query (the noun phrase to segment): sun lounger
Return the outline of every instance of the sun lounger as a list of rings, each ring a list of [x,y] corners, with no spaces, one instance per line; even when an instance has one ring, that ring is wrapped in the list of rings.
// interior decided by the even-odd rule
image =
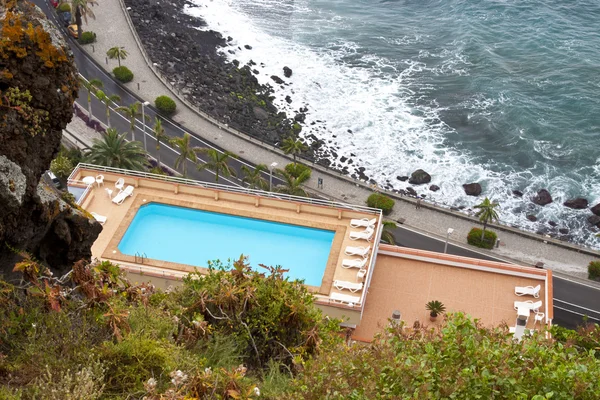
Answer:
[[[521,287],[515,287],[515,295],[519,296],[530,295],[536,298],[538,298],[541,287],[541,285],[537,285],[536,287],[531,286]]]
[[[360,296],[355,296],[337,293],[335,292],[330,294],[330,299],[333,303],[344,304],[344,303],[353,306],[356,304],[360,303]]]
[[[105,216],[100,215],[94,212],[89,213],[94,217],[95,220],[101,224],[103,224],[107,221],[107,217]]]
[[[112,202],[119,205],[123,203],[125,199],[133,194],[134,188],[133,186],[129,185],[122,191],[117,194],[112,200]]]
[[[350,223],[351,228],[368,227],[372,227],[376,224],[377,220],[378,219],[374,218],[370,220],[368,218],[365,218],[361,219],[352,219]]]
[[[354,293],[363,289],[363,283],[356,283],[347,281],[335,280],[333,284],[336,289],[341,290],[348,290]]]
[[[361,269],[365,266],[367,262],[366,258],[362,259],[354,260],[348,259],[344,259],[342,263],[342,267],[345,268],[356,268]]]
[[[345,250],[345,254],[347,255],[354,256],[361,256],[366,258],[368,255],[370,251],[370,246],[364,247],[347,246]]]
[[[115,183],[115,188],[119,190],[119,192],[123,190],[124,184],[125,183],[123,178],[119,178]]]
[[[516,301],[515,300],[514,305],[515,310],[517,310],[520,308],[526,308],[535,312],[539,312],[539,309],[542,305],[542,301],[538,301],[534,303],[533,301],[526,301],[524,302]]]
[[[365,240],[369,241],[371,240],[374,233],[374,231],[372,228],[368,228],[364,231],[351,231],[349,236],[351,240]]]

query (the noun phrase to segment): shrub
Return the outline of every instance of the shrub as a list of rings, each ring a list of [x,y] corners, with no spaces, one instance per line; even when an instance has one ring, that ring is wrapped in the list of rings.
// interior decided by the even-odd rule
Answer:
[[[69,3],[61,3],[57,8],[57,12],[60,13],[69,12],[71,11],[71,7]]]
[[[88,31],[86,31],[81,34],[80,43],[83,44],[88,44],[92,43],[96,41],[96,35],[94,32]]]
[[[370,207],[377,208],[381,209],[384,215],[389,215],[395,203],[394,200],[385,195],[378,193],[373,193],[368,197],[367,201],[367,205]]]
[[[51,162],[50,169],[58,178],[65,179],[70,175],[74,168],[72,161],[65,155],[60,154]]]
[[[588,266],[588,278],[594,280],[596,280],[600,281],[600,261],[591,261]]]
[[[309,171],[308,178],[306,179],[310,179],[311,171],[309,167],[299,163],[290,163],[285,166],[285,170],[292,176],[297,179],[303,172],[308,171]]]
[[[467,239],[469,244],[473,245],[480,248],[491,249],[493,248],[497,240],[497,236],[495,232],[488,230],[485,231],[483,242],[481,239],[482,233],[482,229],[478,228],[472,228],[468,235]]]
[[[124,66],[120,66],[113,69],[113,73],[117,79],[121,82],[125,83],[129,82],[133,79],[134,75],[128,68]]]
[[[160,96],[158,96],[155,100],[155,105],[158,110],[165,114],[170,116],[174,113],[176,109],[176,105],[175,101],[168,96],[164,95]]]

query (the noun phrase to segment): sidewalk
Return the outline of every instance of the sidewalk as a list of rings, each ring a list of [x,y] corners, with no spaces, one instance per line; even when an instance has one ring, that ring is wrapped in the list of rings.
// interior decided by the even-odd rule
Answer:
[[[178,111],[173,120],[202,137],[254,163],[270,164],[275,161],[282,167],[292,160],[277,151],[254,143],[249,139],[240,137],[206,120],[190,104],[185,104],[175,93],[171,93],[171,87],[153,72],[140,48],[126,16],[121,0],[114,0],[109,2],[104,2],[93,9],[97,19],[90,19],[85,29],[97,32],[97,41],[94,45],[95,50],[92,54],[90,45],[84,46],[90,55],[109,72],[118,65],[116,60],[109,60],[106,65],[106,52],[110,47],[123,46],[130,55],[121,63],[131,69],[135,76],[134,80],[125,85],[133,92],[152,103],[157,96],[166,94],[176,99]],[[521,264],[533,265],[543,261],[544,267],[581,278],[587,278],[587,266],[590,261],[600,257],[600,253],[590,251],[586,254],[551,244],[554,240],[549,238],[547,243],[529,236],[525,237],[520,234],[502,230],[497,233],[503,245],[487,253]],[[396,201],[393,213],[387,218],[391,220],[404,219],[404,225],[444,240],[448,227],[454,229],[449,242],[467,246],[466,237],[471,228],[478,225],[475,221],[470,221],[462,215],[454,215],[447,211],[439,211],[425,203],[420,210],[416,210],[412,199],[401,199]],[[373,192],[365,184],[353,183],[346,177],[336,177],[315,167],[311,179],[306,185],[313,191],[322,193],[327,198],[344,202],[364,205],[367,197]],[[317,178],[323,178],[323,188],[319,189],[317,185]]]

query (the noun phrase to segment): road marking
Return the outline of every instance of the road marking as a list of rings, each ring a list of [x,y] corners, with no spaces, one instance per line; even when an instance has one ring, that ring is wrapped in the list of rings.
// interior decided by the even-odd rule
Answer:
[[[593,286],[589,284],[584,283],[574,280],[562,277],[562,276],[553,275],[553,277],[557,279],[561,279],[566,281],[571,282],[578,285],[584,286],[600,291],[600,288]]]
[[[600,315],[600,311],[596,310],[595,310],[581,306],[578,305],[573,303],[568,302],[558,299],[555,298],[554,301],[556,301],[572,306],[588,311],[595,313]]]
[[[600,319],[590,316],[586,314],[579,313],[574,311],[563,308],[561,307],[555,306],[553,307],[567,312],[570,313],[579,315],[583,317],[587,317],[588,319],[592,319],[598,321],[600,321]]]

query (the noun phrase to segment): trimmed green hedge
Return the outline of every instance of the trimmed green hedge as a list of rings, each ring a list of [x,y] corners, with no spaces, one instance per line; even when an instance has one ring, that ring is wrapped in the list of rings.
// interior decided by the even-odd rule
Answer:
[[[303,172],[308,170],[309,172],[307,180],[308,179],[309,179],[311,174],[311,170],[309,167],[299,163],[293,164],[295,163],[290,163],[285,166],[286,173],[287,172],[295,178],[298,178]]]
[[[113,69],[113,73],[117,79],[121,82],[125,83],[129,82],[133,80],[134,74],[128,68],[124,66],[120,66]]]
[[[88,31],[84,31],[81,35],[80,39],[80,43],[83,44],[88,44],[92,43],[96,41],[96,35],[94,32]]]
[[[600,281],[600,261],[591,261],[588,266],[588,278],[592,280],[595,280]]]
[[[493,248],[496,242],[497,238],[497,234],[493,231],[487,230],[485,232],[483,242],[481,239],[482,229],[478,228],[472,228],[468,235],[467,239],[469,244],[473,245],[480,248],[491,249]]]
[[[155,105],[157,109],[165,114],[170,115],[174,113],[176,109],[176,105],[175,101],[168,96],[164,95],[160,96],[158,96],[155,100]]]
[[[389,197],[385,195],[378,193],[373,193],[368,197],[367,201],[367,205],[370,207],[377,208],[381,209],[384,215],[388,215],[391,211],[395,203],[395,201]]]
[[[71,7],[69,3],[61,3],[57,8],[57,12],[60,13],[69,12],[71,11]]]

